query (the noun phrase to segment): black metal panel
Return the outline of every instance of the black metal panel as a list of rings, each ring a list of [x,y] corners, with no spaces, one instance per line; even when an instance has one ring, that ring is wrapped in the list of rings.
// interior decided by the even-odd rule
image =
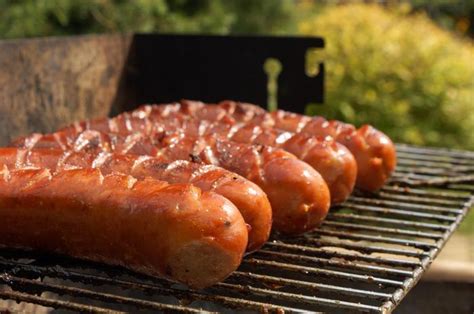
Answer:
[[[214,102],[226,99],[245,101],[265,105],[267,101],[267,76],[263,69],[263,64],[267,58],[277,58],[281,63],[283,68],[278,78],[278,98],[279,108],[301,113],[308,102],[323,102],[323,88],[324,68],[322,64],[319,65],[319,75],[309,78],[305,73],[305,54],[309,48],[324,48],[323,39],[311,37],[238,37],[179,35],[138,34],[134,38],[135,80],[138,103],[169,102],[185,98]]]

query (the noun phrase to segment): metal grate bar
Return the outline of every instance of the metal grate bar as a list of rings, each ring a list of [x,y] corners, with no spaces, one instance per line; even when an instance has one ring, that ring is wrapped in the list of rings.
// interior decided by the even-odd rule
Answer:
[[[28,279],[18,277],[4,274],[5,275],[0,275],[0,281],[16,286],[32,288],[32,287],[46,291],[62,294],[68,294],[87,298],[103,300],[103,301],[122,304],[127,304],[135,306],[139,308],[147,308],[152,310],[161,311],[165,310],[170,311],[188,313],[210,313],[210,312],[201,310],[166,304],[119,296],[106,293],[96,292],[97,291],[92,292],[84,289],[73,287],[69,287]]]
[[[403,286],[403,282],[399,281],[393,280],[377,277],[332,270],[321,269],[285,263],[270,261],[262,260],[254,258],[250,258],[245,260],[244,260],[243,264],[257,266],[263,266],[276,267],[283,270],[287,270],[297,272],[304,274],[316,274],[322,276],[327,276],[331,278],[335,278],[346,279],[352,281],[358,281],[368,283],[372,283],[384,285],[389,286]]]
[[[388,301],[380,308],[385,309],[392,309],[399,304],[402,299],[416,284],[421,278],[423,272],[438,254],[452,234],[454,230],[459,224],[462,220],[467,214],[468,210],[473,207],[474,201],[474,195],[472,195],[462,208],[463,212],[462,214],[458,216],[456,222],[451,225],[451,230],[447,231],[444,235],[443,239],[439,240],[437,244],[439,249],[431,249],[428,257],[423,258],[422,262],[422,266],[418,267],[415,271],[415,276],[407,278],[404,283],[404,288],[398,290],[394,292],[393,297]]]
[[[473,193],[474,191],[474,185],[456,184],[448,184],[447,187],[451,189],[454,189],[463,191],[467,191],[471,193]],[[474,181],[470,181],[471,183],[474,182]]]
[[[157,286],[146,284],[139,284],[127,281],[114,279],[110,279],[100,276],[83,274],[75,272],[67,272],[68,279],[76,279],[85,282],[90,279],[105,284],[121,285],[128,288],[139,288],[143,290],[151,290],[160,294],[189,297],[195,299],[214,301],[222,301],[227,305],[231,305],[236,308],[242,307],[243,304],[248,308],[252,308],[256,310],[260,310],[264,309],[269,310],[289,310],[293,312],[294,308],[277,307],[273,305],[228,297],[208,295],[180,290],[163,288]],[[369,297],[378,299],[390,297],[390,294],[353,289],[328,285],[308,283],[296,280],[290,280],[248,273],[236,272],[231,276],[238,277],[258,278],[259,280],[281,284],[290,284],[315,289],[330,291],[335,291],[349,295]],[[216,287],[221,287],[227,290],[242,291],[242,286],[229,284],[217,284]],[[59,270],[38,267],[43,274],[52,275],[63,274]],[[311,303],[325,304],[329,305],[333,304],[332,300],[317,298],[310,298]],[[33,283],[40,283],[45,290],[52,291],[56,287],[60,287],[57,285],[46,284],[35,281]],[[246,289],[252,289],[261,293],[268,291],[268,290],[246,286]],[[347,303],[348,308],[361,308],[351,303]],[[68,287],[60,286],[61,287],[66,288],[67,292],[75,292],[75,289],[71,291]],[[287,297],[293,298],[294,294],[287,294]],[[362,305],[364,309],[375,309]],[[29,265],[21,265],[27,270]],[[9,276],[9,280],[17,278]],[[10,266],[18,266],[11,263]]]
[[[438,190],[430,190],[422,189],[414,187],[403,187],[386,185],[380,190],[385,191],[401,193],[409,194],[411,196],[418,195],[427,196],[431,197],[435,199],[440,198],[444,200],[449,199],[456,199],[462,202],[468,201],[470,196],[468,193],[464,192],[436,189]],[[459,206],[462,207],[462,204]]]
[[[98,307],[88,305],[84,305],[72,302],[66,301],[57,300],[53,300],[42,297],[36,296],[31,294],[14,291],[4,291],[0,289],[0,299],[13,300],[20,302],[26,302],[41,305],[46,307],[50,307],[58,309],[65,309],[85,313],[123,313],[125,312],[114,311],[105,309]]]
[[[447,164],[458,165],[467,165],[465,166],[473,165],[474,163],[472,160],[466,159],[460,159],[449,157],[443,157],[431,155],[428,156],[420,154],[405,153],[401,152],[397,154],[399,159],[412,160],[423,162],[430,162],[432,166],[437,167],[435,166],[449,165]]]
[[[411,186],[411,182],[421,181],[428,180],[433,178],[440,177],[439,175],[435,176],[436,175],[425,174],[417,172],[412,171],[412,172],[405,173],[400,171],[399,173],[398,171],[391,177],[390,181],[393,183],[394,182],[403,183]],[[441,178],[446,178],[449,176],[441,176]]]
[[[400,159],[397,165],[419,166],[427,169],[431,168],[435,170],[440,169],[448,169],[450,164],[453,170],[457,170],[459,169],[464,170],[461,172],[469,171],[473,169],[474,163],[468,158],[458,158],[448,157],[444,156],[439,159],[434,159],[441,156],[435,156],[423,154],[410,153],[404,152],[400,152],[399,157],[405,157]]]
[[[159,294],[173,296],[179,298],[189,298],[199,300],[203,300],[211,302],[218,302],[226,306],[237,309],[243,307],[259,311],[263,309],[268,310],[285,310],[285,308],[280,306],[275,306],[271,304],[251,301],[224,296],[216,295],[211,295],[198,292],[167,288],[146,283],[123,280],[115,278],[113,279],[101,276],[81,273],[70,271],[65,272],[63,269],[42,267],[40,266],[31,267],[31,265],[6,262],[0,260],[0,264],[16,268],[20,268],[23,271],[38,275],[57,277],[62,277],[66,272],[68,280],[75,280],[81,282],[87,283],[92,281],[96,284],[109,284],[115,286],[121,286],[128,289],[137,289]],[[374,297],[386,296],[380,293],[374,292]],[[287,307],[286,310],[291,310]]]
[[[338,251],[321,249],[308,246],[304,246],[292,244],[282,243],[273,241],[268,243],[265,247],[274,247],[275,249],[296,251],[306,255],[311,254],[315,254],[319,256],[327,256],[344,259],[349,261],[356,260],[364,261],[376,264],[385,265],[389,265],[407,267],[414,267],[422,265],[419,261],[412,261],[408,260],[398,259],[383,257],[379,257],[367,255],[342,253]]]
[[[422,228],[434,230],[443,231],[449,230],[449,225],[441,225],[430,223],[419,222],[388,218],[361,215],[351,214],[335,213],[333,214],[328,214],[328,221],[331,221],[333,219],[340,219],[359,220],[372,222],[377,223],[386,223],[388,224],[405,226],[412,228]]]
[[[422,180],[415,181],[410,184],[414,185],[423,185],[428,186],[439,185],[443,185],[455,183],[459,183],[474,182],[474,175],[459,175],[455,177],[449,177],[439,178],[435,177]],[[466,188],[470,189],[470,186]]]
[[[318,230],[311,232],[311,234],[318,235],[323,235],[328,236],[337,237],[341,239],[350,239],[360,241],[367,241],[379,243],[385,243],[396,244],[404,246],[408,246],[416,248],[425,249],[436,248],[437,246],[435,244],[411,240],[395,238],[390,238],[378,235],[377,236],[365,234],[343,232],[318,229]]]
[[[462,205],[462,202],[453,201],[449,200],[441,199],[436,199],[425,197],[414,196],[395,194],[384,192],[379,192],[378,195],[381,199],[394,200],[403,202],[431,204],[442,205],[447,205],[447,206],[459,208],[460,205]]]
[[[436,148],[418,147],[414,146],[410,147],[405,147],[397,145],[397,154],[406,154],[408,155],[412,154],[416,156],[430,156],[435,158],[432,160],[448,160],[452,159],[456,161],[463,160],[467,160],[472,162],[472,159],[474,155],[473,152],[467,151],[449,151],[443,148],[440,149]]]
[[[460,210],[456,208],[441,207],[437,206],[432,206],[417,204],[410,203],[410,204],[393,201],[379,199],[367,198],[357,197],[355,196],[350,198],[350,202],[353,202],[367,204],[382,206],[390,206],[394,208],[411,209],[431,211],[442,212],[455,214],[459,214]]]
[[[421,147],[412,145],[396,143],[397,152],[410,152],[418,154],[426,155],[430,155],[437,156],[444,155],[461,159],[464,158],[470,159],[474,158],[474,152],[447,148],[433,147]]]
[[[263,249],[255,253],[254,257],[256,256],[262,259],[266,257],[271,259],[271,261],[275,261],[279,260],[284,261],[298,263],[305,263],[328,266],[338,267],[342,267],[347,269],[351,269],[363,271],[368,271],[387,275],[402,276],[411,276],[413,275],[412,271],[403,270],[392,268],[383,267],[364,264],[356,263],[348,261],[344,261],[330,260],[319,258],[279,252],[270,251]]]
[[[237,271],[232,274],[231,279],[235,277],[239,280],[250,279],[256,280],[272,287],[290,285],[294,287],[305,288],[315,291],[317,290],[324,291],[336,292],[341,294],[362,297],[367,298],[365,297],[376,299],[387,299],[391,297],[391,294],[378,292],[369,290],[363,290],[325,284],[309,282],[298,280],[284,278],[265,275],[261,275],[252,273],[248,273]]]
[[[245,294],[257,294],[268,296],[272,296],[280,300],[284,300],[296,303],[296,304],[317,305],[322,305],[340,308],[356,310],[361,310],[375,312],[380,312],[379,307],[360,303],[356,303],[336,300],[304,295],[271,290],[259,288],[247,285],[241,285],[237,287]],[[227,287],[230,285],[226,283],[222,283],[218,286],[223,287]]]
[[[411,236],[427,238],[437,240],[443,237],[441,234],[423,232],[419,231],[390,228],[359,224],[347,223],[331,221],[326,221],[321,225],[324,227],[336,227],[339,229],[341,228],[357,230],[372,231],[380,233],[386,233],[398,235]]]
[[[292,243],[306,244],[320,246],[329,246],[349,249],[354,250],[361,252],[368,253],[383,253],[404,256],[410,256],[420,258],[424,256],[428,256],[428,253],[421,251],[410,250],[404,249],[398,249],[386,247],[382,247],[368,244],[364,245],[340,241],[332,241],[321,239],[309,239],[311,238],[304,239],[297,238],[293,239],[288,239],[287,242]]]
[[[346,208],[360,211],[364,211],[378,213],[388,214],[399,215],[411,218],[423,218],[433,220],[448,222],[454,222],[457,218],[438,214],[433,214],[423,213],[411,211],[400,210],[363,205],[352,204],[348,203],[344,203],[344,204],[340,206],[336,206],[335,210],[336,209]]]
[[[414,171],[422,173],[429,173],[435,175],[441,175],[445,174],[450,175],[459,175],[460,173],[473,172],[474,170],[474,165],[453,165],[449,163],[435,163],[427,161],[409,160],[405,159],[401,160],[397,166],[397,172],[410,172]]]
[[[413,174],[409,174],[404,176],[396,175],[392,176],[391,182],[398,182],[403,184],[407,184],[411,186],[439,186],[443,185],[461,183],[474,182],[474,175],[467,175],[452,177],[440,177],[442,178],[420,175]],[[466,186],[462,187],[461,185],[457,185],[457,189],[464,190],[462,189],[472,190],[471,187]]]

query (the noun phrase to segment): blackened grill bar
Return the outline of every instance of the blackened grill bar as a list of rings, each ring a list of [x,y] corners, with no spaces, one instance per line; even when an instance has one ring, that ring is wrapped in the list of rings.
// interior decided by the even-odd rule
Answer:
[[[203,291],[190,291],[161,279],[151,278],[124,270],[61,257],[45,258],[34,252],[0,250],[0,298],[77,311],[108,312],[143,309],[179,312],[246,310],[276,312],[320,311],[388,313],[392,311],[421,277],[473,204],[474,184],[470,178],[474,173],[474,152],[417,147],[398,144],[399,167],[392,180],[377,193],[357,192],[346,203],[333,207],[325,222],[318,230],[296,238],[274,238],[259,251],[246,257],[241,267],[224,282]]]

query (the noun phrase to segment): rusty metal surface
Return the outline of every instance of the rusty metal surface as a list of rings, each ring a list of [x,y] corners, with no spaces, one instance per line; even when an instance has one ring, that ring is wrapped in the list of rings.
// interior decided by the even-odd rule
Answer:
[[[464,217],[474,201],[474,187],[471,181],[454,180],[434,181],[440,178],[451,178],[472,176],[474,167],[474,153],[398,145],[400,165],[392,181],[377,193],[356,192],[345,204],[333,207],[327,219],[319,229],[300,237],[286,238],[275,237],[259,251],[246,257],[239,269],[224,282],[202,291],[190,291],[180,285],[130,272],[126,270],[54,256],[45,256],[30,252],[0,250],[0,299],[16,300],[76,311],[133,311],[137,310],[183,312],[203,311],[231,313],[236,310],[267,312],[290,312],[309,311],[390,313],[416,284]],[[413,184],[413,178],[425,180],[426,185]]]

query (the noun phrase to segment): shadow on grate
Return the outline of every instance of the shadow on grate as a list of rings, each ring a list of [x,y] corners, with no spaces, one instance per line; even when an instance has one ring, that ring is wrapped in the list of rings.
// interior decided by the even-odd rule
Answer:
[[[319,229],[299,237],[287,238],[274,236],[261,250],[246,257],[239,269],[224,282],[202,291],[190,291],[181,285],[133,273],[127,270],[61,257],[7,249],[0,250],[0,298],[60,309],[93,312],[134,311],[197,312],[231,312],[237,310],[272,312],[325,311],[390,313],[417,282],[471,207],[474,200],[474,153],[461,151],[398,145],[399,166],[390,183],[377,193],[356,192],[346,203],[333,207],[327,219]]]

